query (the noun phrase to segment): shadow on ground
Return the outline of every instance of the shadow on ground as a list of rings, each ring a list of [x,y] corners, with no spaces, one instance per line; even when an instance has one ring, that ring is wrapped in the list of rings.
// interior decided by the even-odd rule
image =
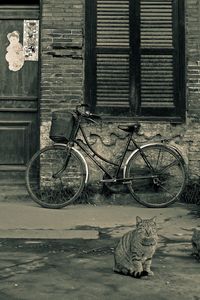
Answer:
[[[95,240],[35,240],[23,239],[25,240],[13,239],[1,240],[0,247],[1,260],[0,267],[0,300],[29,300],[36,299],[41,300],[45,299],[84,300],[124,299],[157,300],[179,299],[186,300],[200,300],[200,265],[191,255],[191,247],[190,243],[183,241],[172,241],[161,238],[152,266],[155,276],[147,279],[136,279],[126,276],[116,274],[112,271],[113,263],[113,250],[118,240],[117,238]]]

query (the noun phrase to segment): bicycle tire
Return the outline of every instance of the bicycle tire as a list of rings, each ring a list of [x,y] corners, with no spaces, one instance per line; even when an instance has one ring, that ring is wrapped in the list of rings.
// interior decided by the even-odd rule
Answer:
[[[186,184],[187,174],[184,161],[180,154],[172,148],[162,144],[149,144],[142,147],[142,151],[153,169],[151,171],[141,154],[139,150],[138,150],[129,157],[125,166],[124,178],[134,178],[128,184],[128,188],[134,199],[144,206],[154,208],[161,208],[166,207],[177,201],[183,190]]]
[[[65,165],[68,151],[68,147],[64,145],[52,145],[44,148],[35,153],[28,164],[26,171],[26,184],[29,194],[36,203],[45,208],[62,208],[75,201],[81,194],[85,185],[86,175],[86,168],[83,160],[79,154],[74,149],[70,149],[70,156],[66,168]],[[54,175],[60,173],[58,177],[54,179]],[[64,169],[62,171],[63,165]]]

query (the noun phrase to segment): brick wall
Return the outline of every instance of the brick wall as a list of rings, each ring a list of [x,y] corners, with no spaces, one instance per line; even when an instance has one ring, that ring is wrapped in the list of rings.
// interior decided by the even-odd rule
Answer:
[[[51,111],[57,109],[71,109],[76,106],[76,104],[83,101],[83,37],[84,15],[84,6],[82,0],[43,0],[41,30],[41,98],[41,103],[40,107],[41,115],[41,143],[43,146],[46,139],[46,134],[49,129],[49,122],[51,115]]]
[[[200,157],[199,153],[200,147],[200,89],[200,34],[199,36],[200,28],[200,1],[196,0],[187,0],[186,3],[186,53],[187,75],[187,96],[188,114],[186,131],[184,137],[184,142],[188,142],[188,152],[189,168],[191,177],[196,176],[197,173],[200,177]]]
[[[43,0],[41,42],[42,57],[41,82],[41,147],[49,143],[48,136],[49,127],[50,123],[51,111],[55,109],[71,109],[78,103],[83,101],[84,79],[84,0]],[[141,131],[137,138],[141,142],[166,140],[171,144],[176,145],[182,152],[188,164],[191,178],[200,174],[200,96],[200,0],[186,0],[186,73],[187,81],[187,116],[186,123],[179,125],[174,125],[164,122],[143,122]],[[88,135],[93,141],[96,148],[107,156],[108,150],[117,154],[124,142],[124,137],[120,132],[116,130],[116,124],[108,123],[100,130],[88,128]],[[100,139],[101,134],[104,138]]]

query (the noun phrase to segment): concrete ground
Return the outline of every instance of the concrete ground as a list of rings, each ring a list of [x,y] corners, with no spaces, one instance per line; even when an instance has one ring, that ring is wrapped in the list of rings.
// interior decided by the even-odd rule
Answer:
[[[116,299],[165,300],[169,299],[176,300],[200,300],[200,263],[191,254],[191,238],[193,228],[200,226],[200,206],[181,204],[177,203],[168,208],[160,209],[151,209],[140,206],[104,205],[95,206],[91,205],[81,205],[69,206],[60,210],[52,210],[41,208],[31,201],[10,203],[0,202],[0,300],[30,300],[34,299],[43,300],[66,300],[93,300]],[[153,260],[152,269],[156,276],[145,279],[136,279],[116,274],[112,271],[113,265],[113,251],[120,237],[135,226],[135,219],[137,215],[148,219],[156,214],[158,220],[159,234],[159,244]]]

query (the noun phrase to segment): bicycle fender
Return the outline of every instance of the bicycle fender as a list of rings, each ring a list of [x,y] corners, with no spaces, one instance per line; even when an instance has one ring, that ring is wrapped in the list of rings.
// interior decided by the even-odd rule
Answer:
[[[170,145],[166,145],[162,143],[148,143],[150,144],[145,144],[140,147],[140,149],[143,149],[150,146],[159,145],[165,146],[169,148],[177,154],[184,164],[186,164],[184,159],[179,149],[174,146]],[[123,172],[123,176],[125,179],[126,169],[128,164],[131,158],[138,152],[139,152],[139,149],[137,149],[133,151],[127,159],[124,166]]]
[[[84,157],[80,151],[73,147],[71,148],[75,153],[76,151],[76,153],[82,160],[84,164],[86,173],[85,184],[87,184],[89,176],[89,171],[87,163]],[[67,144],[59,143],[55,143],[54,145],[62,146],[68,148],[68,145]]]
[[[170,148],[172,149],[170,150],[173,150],[177,153],[179,157],[182,161],[185,165],[186,164],[185,160],[182,154],[181,153],[181,152],[176,146],[172,145],[166,145]]]

